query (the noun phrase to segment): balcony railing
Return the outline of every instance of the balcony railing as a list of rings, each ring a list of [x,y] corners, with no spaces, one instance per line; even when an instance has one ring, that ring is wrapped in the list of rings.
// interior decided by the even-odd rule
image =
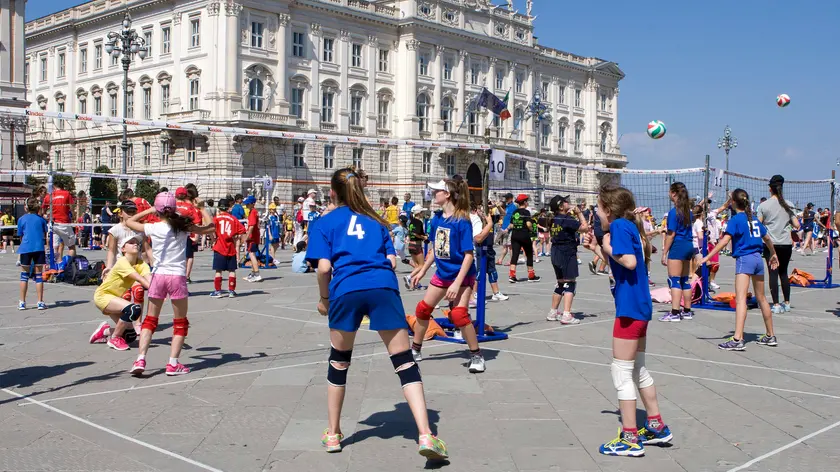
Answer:
[[[244,109],[232,111],[232,120],[257,122],[268,123],[278,125],[288,125],[290,120],[288,115],[274,113],[255,111]]]
[[[627,164],[627,156],[619,153],[606,152],[602,152],[598,151],[595,156],[597,161],[606,164]]]
[[[206,120],[210,118],[210,111],[197,109],[198,110],[188,110],[168,113],[161,115],[168,121],[193,121]]]
[[[337,130],[337,125],[334,123],[320,122],[320,127],[321,131],[327,131],[332,132]]]

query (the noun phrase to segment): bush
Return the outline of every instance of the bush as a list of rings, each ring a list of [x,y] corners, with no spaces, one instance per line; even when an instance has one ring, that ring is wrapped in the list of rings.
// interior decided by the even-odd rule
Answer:
[[[139,197],[144,199],[151,204],[154,201],[155,197],[159,192],[160,186],[158,182],[154,180],[138,179],[135,188],[134,193],[136,197]],[[149,175],[151,174],[145,173],[143,175]]]
[[[100,213],[105,201],[109,201],[113,203],[117,202],[118,192],[118,183],[116,179],[92,178],[90,184],[89,194],[93,205],[92,213],[96,215]],[[111,170],[106,165],[101,165],[95,169],[94,173],[103,173],[110,174]]]

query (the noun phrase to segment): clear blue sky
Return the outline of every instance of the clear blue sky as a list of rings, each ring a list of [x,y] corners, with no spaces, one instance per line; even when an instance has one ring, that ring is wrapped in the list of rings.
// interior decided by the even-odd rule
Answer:
[[[702,166],[704,154],[711,154],[713,166],[724,166],[723,152],[715,144],[728,123],[740,144],[731,154],[731,169],[754,175],[784,174],[787,178],[826,179],[840,157],[840,147],[831,138],[839,135],[837,113],[840,107],[836,85],[840,71],[838,48],[840,44],[840,1],[802,0],[796,5],[778,0],[755,0],[648,3],[632,1],[571,2],[560,0],[535,0],[536,32],[542,44],[582,55],[590,55],[617,62],[626,74],[619,97],[619,129],[621,150],[629,156],[632,168],[674,168]],[[27,21],[83,2],[77,0],[28,0]],[[645,136],[647,122],[656,119],[665,122],[669,133],[657,142]],[[775,97],[782,92],[791,95],[791,105],[781,110],[775,104]],[[515,7],[524,13],[526,0],[514,0]]]

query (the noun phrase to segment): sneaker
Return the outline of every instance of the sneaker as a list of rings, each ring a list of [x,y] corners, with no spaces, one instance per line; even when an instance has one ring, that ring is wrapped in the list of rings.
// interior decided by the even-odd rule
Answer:
[[[457,329],[453,331],[453,335],[452,337],[457,340],[463,340],[463,335],[460,329]]]
[[[557,311],[558,310],[551,309],[546,317],[547,322],[548,321],[560,321],[561,317],[560,313],[559,315]]]
[[[655,287],[656,285],[654,281],[653,283],[653,281],[649,279],[649,283],[648,281],[649,287]]]
[[[609,276],[610,274],[608,270],[604,269],[604,270],[597,271],[597,275],[604,276]]]
[[[780,314],[784,312],[784,310],[781,305],[777,304],[776,304],[772,306],[771,309],[772,314]]]
[[[638,435],[635,439],[630,433],[625,433],[620,430],[617,438],[600,446],[599,451],[601,454],[613,456],[620,456],[639,457],[644,456],[645,451],[643,445],[638,442]]]
[[[493,294],[493,295],[491,299],[493,301],[505,301],[509,300],[509,296],[506,295],[501,292],[500,292]]]
[[[342,449],[341,442],[344,438],[344,434],[336,434],[332,435],[328,434],[329,430],[325,429],[321,439],[322,446],[326,448],[326,452],[331,453],[336,452],[340,452]]]
[[[727,341],[718,345],[719,349],[730,351],[744,351],[745,349],[744,340],[737,340],[736,341],[734,337],[730,337]]]
[[[142,375],[144,372],[146,367],[146,363],[145,359],[139,359],[134,362],[133,367],[129,370],[130,374],[137,376]]]
[[[485,361],[482,355],[479,354],[471,356],[471,359],[469,367],[469,373],[480,373],[485,372]]]
[[[784,312],[786,312],[786,313],[791,311],[791,307],[790,302],[786,302],[782,305]]]
[[[710,289],[715,291],[720,289],[721,287],[717,284],[714,282],[710,282],[709,285]]]
[[[514,276],[510,276],[509,278],[509,282],[512,283],[517,283],[517,278]]]
[[[248,282],[252,282],[253,274],[254,273],[250,273],[243,277],[243,281],[244,280]]]
[[[21,264],[20,260],[17,260],[15,265],[17,266],[15,267],[20,267],[21,265]]]
[[[221,298],[223,295],[224,294],[220,291],[213,291],[209,296],[212,298]]]
[[[18,308],[18,310],[25,310],[26,308],[25,302],[23,301],[19,301]]]
[[[114,336],[107,340],[107,346],[118,351],[124,351],[130,349],[128,345],[125,340],[121,337]]]
[[[669,311],[669,312],[662,316],[658,319],[660,322],[680,322],[681,320],[681,316],[679,313],[675,314]]]
[[[43,301],[39,301],[37,304],[37,309],[40,310],[45,310],[47,309],[47,305]]]
[[[417,351],[413,349],[411,351],[415,362],[419,362],[423,360],[422,355],[420,351]]]
[[[260,274],[253,274],[253,276],[250,281],[253,282],[259,282],[263,281],[263,279]]]
[[[778,345],[777,340],[775,336],[763,335],[760,339],[756,341],[759,344],[774,347]]]
[[[436,461],[448,459],[448,453],[446,445],[443,441],[430,434],[419,436],[419,446],[418,450],[419,454],[429,460],[434,460]]]
[[[580,265],[582,264],[581,258],[580,260],[578,257],[577,262],[577,264]]]
[[[106,339],[106,335],[105,333],[109,328],[109,324],[107,321],[103,321],[94,331],[91,335],[89,339],[89,343],[93,344],[99,342],[104,339]]]
[[[406,289],[411,290],[412,290],[412,288],[411,275],[405,275],[403,278]]]
[[[559,319],[560,323],[566,325],[575,325],[580,323],[580,320],[572,315],[571,313],[564,313]]]
[[[477,299],[474,297],[473,297],[469,300],[468,307],[471,308],[476,308],[477,306]]]
[[[190,369],[179,362],[177,365],[172,365],[167,363],[166,368],[166,375],[171,376],[184,375],[190,373]]]
[[[237,294],[235,291],[231,290],[228,293],[228,298],[236,298]]]
[[[7,252],[7,250],[3,249],[4,250],[0,250],[0,254],[6,254]]]
[[[650,428],[647,423],[645,426],[639,430],[639,442],[645,445],[650,445],[667,444],[673,439],[673,435],[667,425],[663,425],[660,430]]]
[[[529,276],[528,281],[531,282],[537,282],[541,280],[541,276],[534,275],[536,276],[530,277]]]
[[[693,311],[689,310],[690,311],[683,311],[680,316],[684,320],[693,320],[693,315],[694,315]]]

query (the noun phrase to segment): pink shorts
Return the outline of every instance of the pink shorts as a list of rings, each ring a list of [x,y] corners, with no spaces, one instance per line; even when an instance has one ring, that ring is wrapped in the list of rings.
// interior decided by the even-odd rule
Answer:
[[[454,280],[445,281],[439,278],[436,273],[432,278],[430,282],[431,285],[441,288],[447,288],[451,286]],[[464,280],[461,287],[468,287],[473,288],[476,280],[476,277],[473,275],[469,275],[464,278]]]
[[[187,279],[186,276],[158,274],[151,274],[150,287],[148,291],[148,297],[156,299],[166,299],[168,297],[173,300],[184,299],[188,297]]]

